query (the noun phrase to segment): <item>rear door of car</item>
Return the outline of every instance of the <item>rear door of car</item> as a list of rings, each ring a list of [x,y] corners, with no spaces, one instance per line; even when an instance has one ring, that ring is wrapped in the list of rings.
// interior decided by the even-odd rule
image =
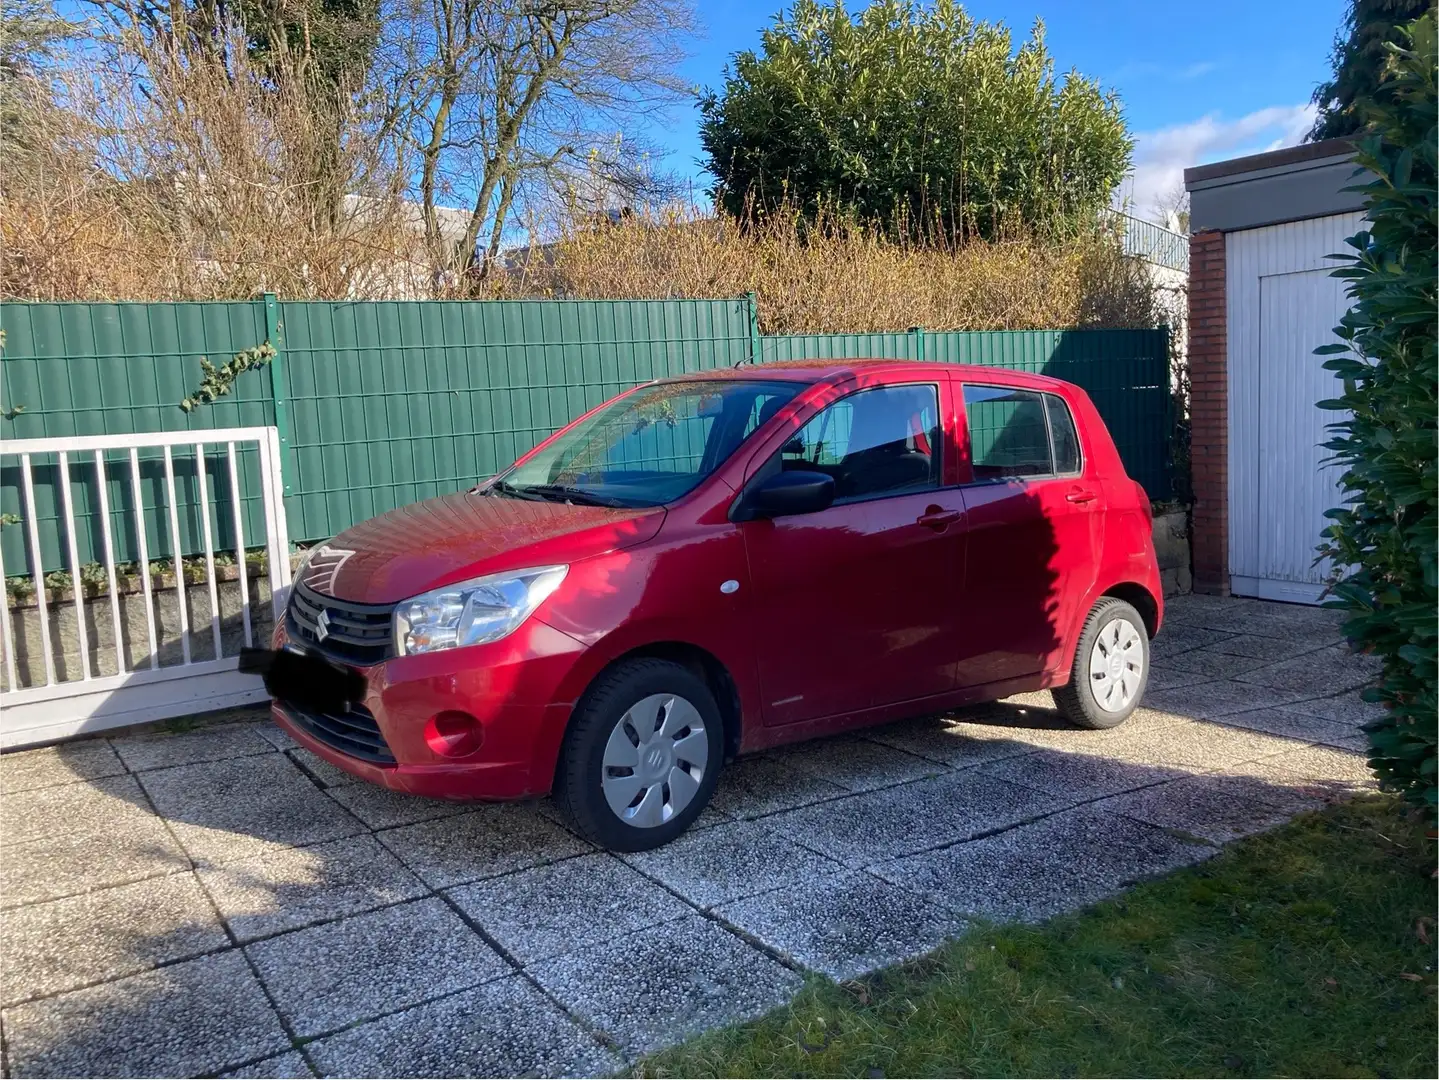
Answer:
[[[1076,624],[1077,607],[1094,580],[1101,549],[1102,480],[1082,446],[1072,410],[1062,394],[997,380],[993,383],[964,379],[958,386],[962,482],[969,545],[962,594],[966,617],[961,624],[956,686],[965,687],[1034,675],[1062,664]]]

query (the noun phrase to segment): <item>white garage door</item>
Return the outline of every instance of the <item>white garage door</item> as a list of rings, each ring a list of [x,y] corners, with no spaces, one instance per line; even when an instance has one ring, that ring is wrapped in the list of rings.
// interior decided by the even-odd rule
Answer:
[[[1343,282],[1328,275],[1335,262],[1325,256],[1345,250],[1344,239],[1359,230],[1362,214],[1352,213],[1229,234],[1226,242],[1229,337],[1230,444],[1229,448],[1231,588],[1235,594],[1314,604],[1320,598],[1328,566],[1314,563],[1326,510],[1342,503],[1339,467],[1323,463],[1331,454],[1321,445],[1330,437],[1325,427],[1338,417],[1315,408],[1317,401],[1338,396],[1342,387],[1312,350],[1335,340],[1332,329],[1349,307]]]

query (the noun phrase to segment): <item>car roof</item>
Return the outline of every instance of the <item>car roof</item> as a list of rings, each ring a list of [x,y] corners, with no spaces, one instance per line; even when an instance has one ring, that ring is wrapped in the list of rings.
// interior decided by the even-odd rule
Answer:
[[[769,380],[807,383],[842,382],[861,373],[898,378],[931,375],[937,370],[948,372],[952,377],[966,381],[1029,387],[1035,389],[1056,390],[1069,385],[1061,380],[1035,373],[988,366],[871,358],[852,359],[807,359],[748,364],[683,374],[663,381],[694,381]]]

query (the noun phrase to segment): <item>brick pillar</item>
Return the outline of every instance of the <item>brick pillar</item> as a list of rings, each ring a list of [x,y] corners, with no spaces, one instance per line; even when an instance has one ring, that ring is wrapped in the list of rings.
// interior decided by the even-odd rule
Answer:
[[[1225,235],[1218,231],[1203,231],[1190,236],[1190,275],[1188,293],[1188,355],[1191,383],[1191,459],[1193,476],[1192,549],[1194,592],[1228,596],[1230,589],[1228,558],[1228,429],[1227,342]]]

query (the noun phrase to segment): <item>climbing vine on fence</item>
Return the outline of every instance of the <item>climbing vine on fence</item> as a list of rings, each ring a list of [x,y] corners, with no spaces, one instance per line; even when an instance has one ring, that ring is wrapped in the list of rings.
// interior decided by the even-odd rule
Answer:
[[[229,394],[237,377],[246,371],[268,365],[276,355],[276,349],[268,341],[238,352],[229,361],[217,368],[204,357],[200,358],[202,380],[197,390],[180,402],[180,408],[188,413],[200,405],[212,403],[218,398]]]

